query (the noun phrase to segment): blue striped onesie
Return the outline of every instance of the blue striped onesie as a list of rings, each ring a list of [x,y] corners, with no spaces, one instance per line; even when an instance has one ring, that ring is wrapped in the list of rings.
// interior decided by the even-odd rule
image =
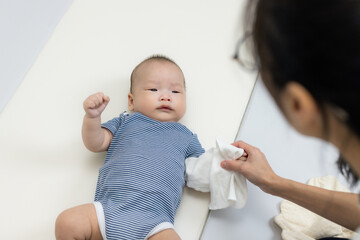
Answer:
[[[110,240],[129,239],[144,239],[153,228],[161,223],[166,222],[174,223],[175,213],[180,203],[182,191],[185,181],[185,159],[189,157],[199,157],[204,151],[199,142],[197,136],[182,124],[174,122],[160,122],[147,117],[140,113],[136,112],[131,114],[123,113],[118,117],[101,125],[113,133],[113,139],[108,150],[104,164],[100,169],[95,196],[95,201],[101,203],[104,210],[105,220],[105,230],[106,238]]]

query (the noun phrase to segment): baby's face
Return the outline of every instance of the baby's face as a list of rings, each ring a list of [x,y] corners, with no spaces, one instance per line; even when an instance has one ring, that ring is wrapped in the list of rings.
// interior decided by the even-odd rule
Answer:
[[[129,110],[142,113],[146,116],[159,121],[166,122],[177,122],[184,116],[186,109],[186,96],[184,78],[182,71],[173,63],[164,61],[152,61],[144,63],[138,70],[133,83],[133,92],[129,94],[128,98],[129,102]]]

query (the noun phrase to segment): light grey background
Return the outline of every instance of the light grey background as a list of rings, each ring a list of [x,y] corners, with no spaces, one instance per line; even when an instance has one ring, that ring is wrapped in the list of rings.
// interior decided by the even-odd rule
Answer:
[[[71,4],[72,0],[0,0],[0,113],[14,93],[50,36],[55,27]]]

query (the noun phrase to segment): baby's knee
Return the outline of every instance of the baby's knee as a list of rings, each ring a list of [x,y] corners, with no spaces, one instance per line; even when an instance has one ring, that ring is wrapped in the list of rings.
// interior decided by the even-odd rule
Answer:
[[[92,236],[95,236],[91,239],[99,239],[100,234],[96,227],[95,228],[97,221],[96,214],[94,206],[91,204],[87,204],[79,206],[64,211],[57,217],[55,225],[55,234],[57,240],[82,239],[88,239]]]
[[[174,229],[166,229],[148,238],[148,240],[181,240],[181,239],[177,233],[176,233]]]
[[[68,239],[69,239],[69,234],[74,231],[73,230],[74,226],[73,217],[70,211],[68,210],[64,210],[57,218],[55,224],[55,235],[57,240]]]

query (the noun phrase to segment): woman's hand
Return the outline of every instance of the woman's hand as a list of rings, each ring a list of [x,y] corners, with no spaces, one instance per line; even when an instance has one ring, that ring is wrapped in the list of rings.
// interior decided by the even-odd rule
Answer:
[[[358,203],[359,199],[357,194],[345,192],[339,192],[316,187],[282,178],[275,174],[266,159],[265,156],[259,149],[241,141],[233,143],[234,146],[245,149],[243,156],[236,160],[226,160],[221,162],[221,165],[224,169],[231,170],[241,173],[251,182],[259,187],[265,192],[286,199],[299,205],[319,215],[347,228],[354,230],[360,226],[360,211]]]
[[[271,193],[271,187],[279,177],[276,175],[270,166],[264,154],[259,149],[248,144],[242,141],[239,141],[232,144],[237,147],[245,150],[243,156],[236,160],[225,160],[221,162],[221,165],[224,169],[238,172],[245,176],[249,181],[261,188],[264,192]]]

